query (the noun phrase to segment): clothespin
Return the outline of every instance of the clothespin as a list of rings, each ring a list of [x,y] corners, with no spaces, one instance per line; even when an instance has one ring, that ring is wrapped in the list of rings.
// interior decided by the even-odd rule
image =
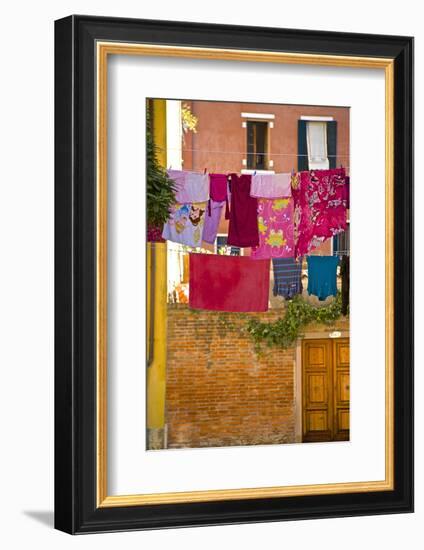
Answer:
[[[255,170],[253,175],[255,176],[256,174],[256,170]]]
[[[168,170],[171,170],[172,168],[172,164],[170,164]]]
[[[294,177],[295,173],[294,167],[293,169],[292,167],[291,176]]]
[[[206,174],[207,170],[206,166],[204,169],[204,176]]]

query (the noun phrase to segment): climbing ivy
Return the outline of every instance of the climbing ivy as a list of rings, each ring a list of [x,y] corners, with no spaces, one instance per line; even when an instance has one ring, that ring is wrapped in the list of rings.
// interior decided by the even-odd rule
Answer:
[[[146,193],[147,199],[147,224],[151,227],[161,227],[169,217],[169,210],[175,202],[175,182],[167,176],[166,170],[160,164],[157,158],[157,153],[158,149],[155,144],[152,132],[151,117],[149,108],[147,112],[146,137],[147,183]]]
[[[340,291],[335,298],[328,306],[322,307],[317,307],[310,304],[303,299],[300,295],[296,296],[290,301],[287,304],[284,317],[272,322],[263,322],[256,319],[250,319],[247,323],[246,330],[255,344],[255,349],[260,350],[261,344],[265,344],[269,347],[274,347],[287,348],[292,346],[307,325],[314,322],[330,325],[342,316],[342,302]]]

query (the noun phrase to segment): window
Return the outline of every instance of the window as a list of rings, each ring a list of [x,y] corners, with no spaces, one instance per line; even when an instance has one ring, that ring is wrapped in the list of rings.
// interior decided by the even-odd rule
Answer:
[[[240,256],[241,254],[241,250],[239,247],[229,246],[227,244],[227,235],[218,235],[216,241],[216,253],[226,255]]]
[[[246,125],[247,133],[247,168],[255,170],[267,170],[268,145],[268,123],[263,121],[247,121]]]
[[[346,230],[343,232],[334,236],[333,239],[333,254],[336,255],[349,254],[350,246],[350,226],[348,223]]]
[[[309,169],[329,169],[329,163],[327,149],[327,123],[325,122],[307,121],[307,139],[308,159]]]
[[[314,117],[302,117],[298,121],[298,171],[314,169],[321,169],[336,168],[337,164],[337,121],[329,119],[332,117]]]

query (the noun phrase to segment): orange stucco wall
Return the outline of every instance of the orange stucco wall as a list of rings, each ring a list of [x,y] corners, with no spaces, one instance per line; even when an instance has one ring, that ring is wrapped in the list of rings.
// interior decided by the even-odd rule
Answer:
[[[191,108],[193,114],[198,117],[197,133],[187,133],[183,147],[183,164],[185,169],[202,170],[206,167],[209,172],[238,172],[243,168],[242,159],[246,158],[246,129],[242,127],[242,122],[247,119],[241,117],[241,112],[275,114],[274,127],[269,129],[269,159],[274,161],[274,172],[288,172],[297,168],[297,124],[301,116],[332,116],[337,122],[337,162],[348,168],[349,142],[349,107],[330,107],[295,105],[283,105],[244,103],[203,101],[185,101]]]

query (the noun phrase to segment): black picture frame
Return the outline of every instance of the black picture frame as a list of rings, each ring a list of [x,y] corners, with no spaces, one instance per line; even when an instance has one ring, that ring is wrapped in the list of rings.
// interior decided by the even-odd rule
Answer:
[[[413,38],[409,37],[173,22],[73,15],[55,22],[55,451],[55,528],[72,534],[143,529],[256,522],[409,512],[413,510]],[[394,221],[394,320],[394,491],[385,491],[138,506],[96,507],[96,160],[95,45],[98,40],[290,52],[351,56],[392,58],[394,62],[394,199],[396,206]]]

